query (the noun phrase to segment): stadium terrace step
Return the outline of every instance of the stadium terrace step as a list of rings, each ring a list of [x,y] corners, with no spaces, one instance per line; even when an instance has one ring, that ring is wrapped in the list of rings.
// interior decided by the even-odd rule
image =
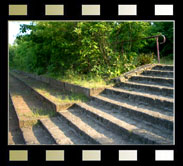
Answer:
[[[62,92],[59,91],[59,90],[52,87],[49,87],[47,84],[28,77],[20,74],[15,74],[14,72],[12,76],[13,76],[24,84],[27,88],[31,90],[31,91],[37,98],[37,99],[45,105],[48,107],[46,108],[52,110],[56,111],[59,111],[64,110],[71,106],[74,103],[70,102],[62,102],[62,100],[60,96],[62,96]]]
[[[112,139],[109,138],[103,134],[98,132],[99,131],[97,131],[91,126],[86,123],[79,117],[75,115],[71,112],[69,111],[65,111],[67,112],[58,112],[59,115],[67,120],[69,124],[73,126],[72,127],[76,129],[79,134],[80,132],[80,135],[84,135],[85,137],[85,139],[90,140],[94,143],[97,144],[114,144],[112,140]]]
[[[19,127],[22,134],[23,141],[19,144],[35,145],[42,144],[53,144],[54,142],[51,137],[50,138],[47,132],[38,124],[37,123],[37,118],[34,117],[33,112],[34,109],[36,108],[40,109],[39,104],[32,94],[31,93],[29,89],[20,81],[11,75],[10,76],[9,78],[10,82],[10,94],[9,99],[16,114],[18,121],[18,127]]]
[[[97,102],[93,101],[90,102],[86,104],[89,106],[91,106],[90,107],[108,114],[112,116],[117,118],[118,119],[126,122],[127,123],[137,126],[139,128],[144,129],[161,136],[165,138],[169,138],[171,141],[173,137],[173,134],[172,129],[169,129],[159,125],[155,123],[150,123],[152,122],[143,120],[137,116],[133,116],[122,111],[118,110],[108,107],[103,107],[103,105],[99,105]],[[110,125],[109,128],[108,130],[110,130]],[[105,127],[107,126],[105,123]],[[105,118],[104,116],[103,118]]]
[[[25,142],[19,125],[19,120],[16,113],[15,109],[12,102],[11,96],[9,94],[9,113],[8,111],[9,118],[8,133],[8,145],[14,145],[18,144],[20,145],[25,144]]]
[[[170,99],[165,97],[161,97],[157,95],[146,94],[144,93],[133,91],[126,90],[117,88],[106,88],[102,94],[105,94],[105,96],[109,96],[109,98],[114,98],[119,99],[122,101],[120,102],[126,101],[130,101],[138,104],[142,104],[150,106],[156,108],[161,109],[163,111],[170,111],[170,113],[173,109],[173,99]]]
[[[74,144],[72,140],[67,136],[66,135],[66,134],[56,125],[60,123],[59,119],[56,117],[49,119],[39,120],[44,128],[45,128],[54,140],[55,140],[56,144],[60,144],[61,145],[66,144],[66,145],[70,144]]]
[[[87,104],[82,103],[78,103],[78,104],[74,105],[84,112],[88,112],[86,113],[92,116],[102,123],[108,130],[110,130],[115,133],[124,137],[123,139],[127,139],[127,138],[132,141],[133,140],[139,143],[136,143],[139,144],[141,143],[144,144],[167,144],[172,142],[169,140],[146,130],[141,128],[136,127],[136,126],[131,124],[127,122],[128,120],[125,121],[121,119],[115,117],[111,115],[110,114],[95,108],[94,107]]]
[[[98,105],[102,105],[104,108],[111,109],[109,108],[114,109],[117,111],[119,111],[124,114],[131,116],[135,116],[142,120],[144,120],[150,122],[155,123],[160,126],[163,126],[172,130],[173,128],[173,117],[165,114],[163,114],[159,111],[160,112],[153,110],[147,109],[147,107],[140,106],[139,108],[137,105],[134,105],[120,102],[113,99],[113,100],[103,96],[96,96],[94,97],[93,97],[91,102],[94,102],[98,104]]]
[[[174,66],[172,65],[166,65],[159,64],[155,65],[153,68],[152,66],[152,70],[162,70],[173,71],[174,70]]]
[[[153,76],[162,77],[173,78],[173,71],[169,71],[157,70],[146,70],[148,71],[143,71],[141,74],[145,76]]]
[[[30,145],[38,145],[51,144],[55,144],[54,140],[51,138],[47,132],[48,131],[45,131],[43,127],[39,125],[35,125],[37,126],[27,127],[25,127],[21,128],[25,142],[25,144]]]
[[[167,65],[154,64],[138,68],[138,71],[132,71],[128,73],[123,82],[119,82],[124,79],[117,79],[119,80],[114,87],[107,88],[99,94],[92,96],[90,96],[89,101],[81,102],[73,102],[65,107],[61,107],[60,92],[57,88],[45,83],[40,80],[33,79],[19,73],[10,75],[10,95],[14,93],[14,98],[11,96],[14,107],[21,111],[17,114],[19,118],[19,113],[24,110],[25,111],[30,109],[27,104],[29,97],[34,96],[31,100],[34,104],[37,102],[44,106],[49,110],[55,111],[55,115],[44,118],[39,118],[37,124],[28,128],[21,124],[21,130],[26,144],[48,144],[71,145],[94,145],[98,144],[107,145],[145,145],[143,144],[172,145],[174,142],[174,90],[173,66]],[[18,91],[18,96],[15,95]]]
[[[126,90],[135,91],[143,93],[152,94],[161,96],[166,97],[173,98],[173,88],[164,86],[160,86],[151,84],[146,84],[133,82],[127,81],[129,82],[121,82],[115,85],[114,88],[121,88]]]
[[[102,144],[137,144],[140,142],[136,140],[130,140],[129,137],[126,136],[121,134],[122,133],[117,133],[113,130],[109,128],[107,128],[105,123],[101,123],[101,122],[98,117],[96,118],[94,118],[98,115],[94,116],[93,115],[88,113],[88,111],[80,107],[79,105],[82,105],[82,103],[77,103],[79,104],[73,105],[70,109],[69,107],[68,111],[81,119],[82,121],[90,126],[98,132],[106,136],[107,138],[103,139],[101,136],[102,140]],[[108,142],[107,140],[108,138]]]
[[[173,87],[173,79],[171,78],[165,78],[159,77],[147,76],[140,75],[136,76],[132,76],[129,80],[129,81],[134,82],[140,83],[153,84],[162,86]]]

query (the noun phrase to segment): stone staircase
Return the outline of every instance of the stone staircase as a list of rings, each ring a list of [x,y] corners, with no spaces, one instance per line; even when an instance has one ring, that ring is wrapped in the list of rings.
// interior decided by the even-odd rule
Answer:
[[[77,144],[98,144],[109,145],[117,144],[115,145],[150,144],[174,144],[174,91],[173,66],[169,65],[155,65],[151,68],[143,71],[137,75],[131,76],[128,80],[119,82],[113,87],[107,88],[101,93],[95,96],[91,96],[89,101],[84,103],[76,103],[64,110],[54,110],[57,111],[56,116],[48,118],[40,119],[36,131],[41,130],[44,134],[50,144],[70,145]],[[41,141],[41,137],[31,136],[32,140],[26,136],[24,136],[25,142],[28,144],[46,144],[45,141]],[[29,86],[26,78],[21,77],[21,75],[13,75],[18,79],[19,79]],[[28,135],[28,130],[24,128],[22,132],[26,131],[23,135]],[[40,92],[36,92],[38,96]],[[33,129],[29,129],[29,131],[33,131]],[[10,95],[11,93],[11,87],[10,89]]]

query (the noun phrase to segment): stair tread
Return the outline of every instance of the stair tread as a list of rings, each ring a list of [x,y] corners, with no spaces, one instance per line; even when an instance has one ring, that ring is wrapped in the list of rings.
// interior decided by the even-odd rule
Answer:
[[[159,69],[164,70],[173,71],[174,67],[174,65],[168,65],[162,64],[158,64],[156,65],[151,69],[156,70],[161,70]],[[167,70],[167,68],[168,68],[168,69]]]
[[[63,116],[71,122],[76,126],[82,131],[84,132],[91,137],[101,144],[112,144],[114,143],[112,139],[108,137],[103,134],[100,133],[93,128],[87,124],[80,118],[68,111],[64,112],[58,112]]]
[[[152,70],[147,70],[143,71],[140,75],[147,76],[152,76],[166,78],[173,78],[173,74],[174,72],[173,71],[161,70],[154,70],[150,69]]]
[[[150,139],[155,140],[160,143],[167,142],[165,143],[169,143],[169,140],[166,139],[160,136],[150,132],[144,129],[141,129],[137,127],[122,120],[120,120],[113,116],[107,113],[95,108],[88,105],[84,103],[79,103],[78,105],[81,107],[83,107],[92,112],[98,115],[98,116],[105,117],[105,119],[106,119],[111,122],[121,127],[130,132],[136,133],[147,138],[148,137]]]
[[[94,97],[97,98],[101,100],[103,100],[110,103],[123,107],[125,107],[131,109],[135,111],[141,112],[147,114],[151,116],[155,116],[154,117],[163,119],[173,122],[173,116],[166,115],[159,112],[156,112],[149,109],[146,108],[148,107],[136,105],[135,104],[131,105],[133,104],[128,104],[127,102],[123,102],[111,99],[112,98],[108,98],[104,96],[99,95]],[[156,110],[158,110],[157,108]]]
[[[173,80],[173,78],[160,77],[156,76],[150,76],[140,75],[136,75],[138,76],[131,76],[134,77],[149,78],[158,79],[167,80]]]
[[[87,113],[86,111],[80,111],[82,110],[75,107],[73,108],[69,108],[68,111],[70,112],[81,119],[86,123],[93,128],[98,132],[103,134],[111,139],[112,143],[111,141],[110,144],[134,144],[134,140],[133,142],[128,139],[126,139],[122,136],[116,134],[107,128],[104,126],[106,125],[104,125],[99,122],[94,118],[88,114]]]
[[[71,139],[67,136],[65,134],[55,123],[57,123],[54,121],[57,121],[58,124],[60,122],[58,118],[56,116],[55,118],[51,118],[50,120],[50,118],[42,120],[40,119],[41,122],[44,127],[49,131],[51,135],[55,140],[57,144],[74,144]]]
[[[150,69],[146,69],[137,75],[131,76],[127,81],[119,83],[113,87],[108,87],[100,94],[95,96],[91,96],[91,100],[85,103],[77,102],[72,106],[73,102],[67,103],[69,106],[62,108],[63,100],[68,94],[50,86],[40,80],[34,79],[19,73],[14,73],[10,78],[10,96],[16,110],[19,121],[22,120],[21,124],[25,124],[25,121],[30,121],[33,114],[33,106],[42,107],[40,101],[44,101],[46,108],[54,109],[57,113],[58,116],[42,118],[36,118],[40,123],[32,125],[28,127],[24,126],[20,129],[26,144],[34,145],[47,144],[72,145],[76,144],[80,145],[99,144],[107,145],[124,144],[128,145],[137,144],[173,144],[174,128],[174,117],[173,106],[174,102],[173,93],[174,77],[173,65],[166,65],[158,64]],[[15,85],[20,83],[16,81],[16,77],[24,82],[28,90],[28,92],[24,92],[24,88],[19,85],[17,90]],[[34,101],[33,96],[40,97],[40,100]],[[15,95],[17,91],[21,94]],[[9,134],[12,140],[12,137],[11,132]],[[32,97],[28,97],[30,92]],[[27,101],[23,99],[27,97]]]
[[[139,85],[149,87],[153,87],[162,89],[166,89],[173,90],[173,88],[171,87],[164,86],[160,85],[150,84],[141,83],[137,82],[128,81],[126,82],[122,82],[122,83],[134,85]]]
[[[63,98],[65,94],[59,90],[55,88],[51,87],[45,83],[42,82],[31,78],[27,76],[20,74],[15,73],[13,74],[19,78],[19,79],[23,80],[26,84],[32,88],[39,94],[43,96],[47,99],[54,103],[54,104],[58,105],[62,105],[63,103],[62,96]],[[68,103],[70,103],[69,101]],[[64,102],[65,104],[65,101]]]
[[[167,137],[171,139],[172,139],[173,135],[172,137],[173,133],[172,130],[167,129],[163,128],[163,130],[161,126],[157,126],[156,123],[150,123],[152,122],[142,120],[135,116],[131,116],[127,114],[124,114],[119,110],[114,109],[110,108],[111,109],[104,108],[100,105],[96,104],[98,103],[92,102],[87,104],[90,105],[88,106],[94,107],[94,108],[107,113],[114,117],[116,117],[116,118],[121,120],[126,121],[126,122],[136,126],[139,128],[140,128],[150,131],[154,133],[156,133],[161,136],[163,137]]]
[[[165,73],[163,72],[167,73],[165,72],[173,73],[173,71],[167,70],[160,70],[156,69],[158,70],[150,69],[146,69],[148,70],[144,70],[147,71],[160,72]]]
[[[129,81],[132,82],[139,82],[147,84],[161,85],[162,87],[162,85],[168,87],[173,87],[174,83],[174,79],[173,78],[165,77],[152,76],[146,75],[135,75],[137,76],[133,76],[129,78]]]
[[[173,104],[173,99],[165,97],[158,95],[150,94],[146,93],[142,93],[134,90],[135,91],[131,91],[119,88],[111,87],[109,88],[105,88],[108,89],[115,91],[126,93],[134,95],[143,96],[144,98],[144,96],[148,98],[152,98],[154,100],[158,100],[172,102]]]
[[[34,126],[32,127],[27,127],[21,128],[21,132],[22,131],[25,142],[28,145],[33,145],[48,144],[54,144],[54,142],[50,137],[48,134],[42,127],[38,126]]]
[[[125,82],[121,82],[114,86],[114,88],[120,89],[124,89],[132,91],[135,91],[147,94],[152,94],[168,98],[172,99],[173,97],[173,88],[164,86],[149,84],[142,83],[136,82],[127,81]]]

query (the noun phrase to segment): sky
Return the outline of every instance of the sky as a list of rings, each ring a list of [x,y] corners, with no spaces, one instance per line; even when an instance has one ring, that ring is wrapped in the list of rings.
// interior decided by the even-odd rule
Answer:
[[[9,29],[8,38],[9,44],[13,45],[11,44],[13,44],[15,39],[16,39],[16,36],[19,32],[20,24],[29,24],[32,22],[28,21],[9,21],[9,25],[8,23],[9,27]]]

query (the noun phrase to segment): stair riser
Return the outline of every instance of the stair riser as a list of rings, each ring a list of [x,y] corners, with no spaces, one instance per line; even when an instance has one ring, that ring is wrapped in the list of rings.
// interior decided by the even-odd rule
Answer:
[[[123,92],[115,91],[114,91],[110,89],[105,89],[105,91],[103,93],[116,98],[121,99],[121,101],[126,100],[138,103],[141,103],[145,105],[151,106],[151,107],[160,109],[164,111],[172,112],[173,108],[173,102],[166,101],[162,101],[158,99],[154,99],[149,97],[137,95]]]
[[[141,75],[148,76],[153,76],[160,77],[173,78],[173,72],[166,72],[152,71],[143,71],[145,72],[141,73]]]
[[[104,118],[106,117],[102,117],[97,114],[91,112],[86,109],[83,108],[77,105],[75,105],[75,108],[78,109],[84,113],[88,113],[87,114],[92,117],[100,123],[101,123],[101,125],[106,127],[109,130],[121,136],[122,135],[126,138],[133,140],[134,140],[147,144],[156,144],[156,142],[152,140],[147,139],[149,138],[142,137],[142,136],[137,134],[133,132],[131,132],[127,130],[126,129],[121,127],[114,123],[106,119]]]
[[[164,86],[171,87],[173,87],[173,79],[167,79],[155,78],[151,78],[141,77],[135,76],[137,77],[132,77],[128,80],[131,81],[142,83],[152,84]]]
[[[114,110],[120,111],[120,113],[133,118],[134,117],[138,118],[144,121],[150,122],[157,125],[161,127],[164,127],[168,129],[173,130],[173,123],[170,121],[163,119],[159,119],[161,118],[154,117],[145,113],[133,110],[132,109],[121,106],[105,101],[101,100],[97,98],[93,97],[93,101],[97,104],[95,105],[102,105],[103,108],[112,109],[116,109]]]
[[[61,115],[63,114],[58,112],[57,115],[66,121],[66,122],[70,127],[76,131],[76,133],[80,135],[90,142],[92,143],[90,144],[101,144],[99,142],[86,133],[78,128],[78,127],[69,120],[66,118],[64,117],[66,116]]]
[[[125,89],[129,90],[128,89],[138,90],[139,91],[146,92],[148,93],[158,95],[156,94],[161,95],[167,97],[173,97],[173,89],[161,88],[149,86],[138,85],[134,84],[130,84],[123,82],[122,82],[117,85],[116,86],[116,87]]]
[[[158,65],[152,68],[154,70],[164,70],[173,71],[173,66],[158,66]]]

